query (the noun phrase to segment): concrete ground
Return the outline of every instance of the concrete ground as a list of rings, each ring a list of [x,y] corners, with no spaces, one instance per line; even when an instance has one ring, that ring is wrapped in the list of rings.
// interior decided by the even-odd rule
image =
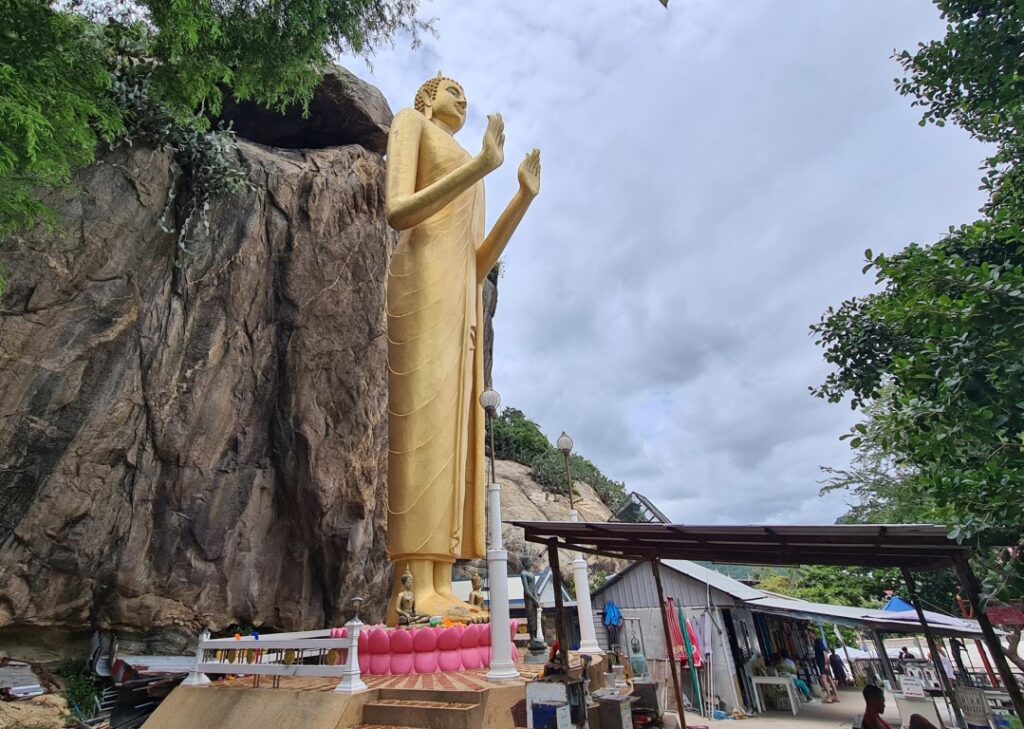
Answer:
[[[814,703],[801,705],[798,715],[794,716],[788,711],[769,711],[750,719],[742,720],[712,720],[687,712],[686,719],[688,729],[701,726],[713,727],[717,729],[777,729],[784,727],[797,727],[801,729],[851,729],[854,716],[863,713],[864,702],[858,689],[845,689],[840,692],[840,702],[833,704]],[[894,706],[888,708],[884,718],[894,727],[899,726],[899,719]]]

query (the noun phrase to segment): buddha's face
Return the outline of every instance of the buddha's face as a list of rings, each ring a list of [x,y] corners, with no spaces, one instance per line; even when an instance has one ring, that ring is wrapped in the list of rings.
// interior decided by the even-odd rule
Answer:
[[[459,131],[465,123],[467,104],[463,91],[459,85],[448,80],[443,80],[436,91],[431,107],[431,116],[441,121],[452,130],[452,134]]]
[[[481,579],[478,574],[474,574],[471,578],[471,582],[474,590],[479,590],[481,585]]]
[[[410,590],[412,585],[413,579],[411,574],[405,574],[401,579],[402,585],[405,590]]]

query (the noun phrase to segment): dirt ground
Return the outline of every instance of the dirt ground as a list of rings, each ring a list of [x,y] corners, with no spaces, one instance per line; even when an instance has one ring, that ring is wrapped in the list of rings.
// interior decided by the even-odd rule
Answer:
[[[10,702],[0,701],[0,729],[62,729],[65,725],[65,719],[68,714],[67,705],[63,697],[52,694],[37,697],[30,700]]]

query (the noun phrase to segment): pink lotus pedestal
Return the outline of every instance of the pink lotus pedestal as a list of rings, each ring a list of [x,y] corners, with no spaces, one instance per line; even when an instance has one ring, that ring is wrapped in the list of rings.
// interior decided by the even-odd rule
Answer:
[[[395,629],[377,626],[360,629],[358,641],[358,661],[362,675],[401,675],[459,671],[486,668],[490,666],[491,650],[490,626],[486,623],[444,628],[427,627],[406,629]],[[346,628],[333,628],[331,637],[348,637]],[[519,621],[509,620],[510,637],[515,635]],[[338,655],[337,662],[344,662],[345,655]]]

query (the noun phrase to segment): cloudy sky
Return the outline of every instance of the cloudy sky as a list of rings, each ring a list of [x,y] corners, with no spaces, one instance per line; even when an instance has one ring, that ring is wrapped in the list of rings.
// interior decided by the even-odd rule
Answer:
[[[516,189],[516,165],[533,145],[542,149],[542,191],[506,252],[496,325],[495,384],[505,403],[523,409],[552,439],[566,429],[584,454],[610,476],[647,495],[677,523],[829,523],[845,509],[843,497],[818,498],[821,465],[845,466],[850,451],[838,438],[856,419],[847,406],[824,403],[807,393],[828,371],[807,329],[828,306],[870,290],[873,280],[860,274],[865,248],[892,252],[912,241],[932,242],[951,224],[971,221],[981,203],[977,167],[984,150],[956,129],[920,128],[910,102],[896,94],[892,80],[901,72],[890,53],[942,35],[939,15],[928,0],[672,0],[668,11],[655,0],[491,0],[486,3],[423,1],[422,15],[436,17],[437,39],[426,38],[417,51],[402,42],[377,52],[370,69],[355,59],[344,63],[381,88],[395,109],[410,106],[417,86],[439,70],[463,83],[470,103],[469,120],[457,138],[469,151],[478,152],[487,113],[502,112],[506,121],[506,165],[487,178],[488,216],[492,222]]]

